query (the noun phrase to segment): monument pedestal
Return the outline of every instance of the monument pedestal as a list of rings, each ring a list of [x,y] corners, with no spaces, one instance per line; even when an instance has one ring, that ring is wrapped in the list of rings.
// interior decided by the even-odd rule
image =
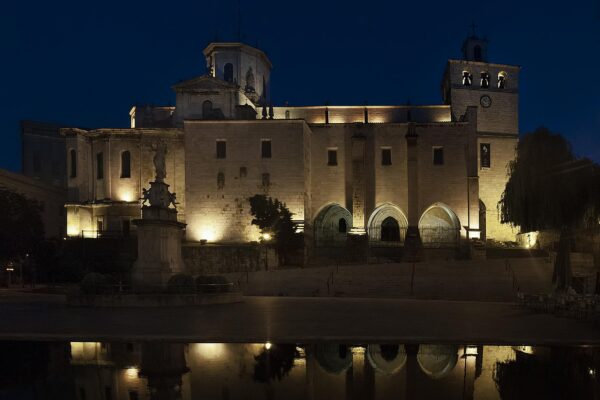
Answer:
[[[169,207],[172,200],[171,195],[168,190],[168,185],[161,181],[151,182],[151,189],[146,193],[151,206],[142,206],[142,218],[132,221],[137,227],[138,257],[132,269],[132,284],[137,289],[156,289],[165,286],[172,275],[183,272],[184,268],[181,252],[181,245],[184,229],[186,225],[177,221],[177,210]]]

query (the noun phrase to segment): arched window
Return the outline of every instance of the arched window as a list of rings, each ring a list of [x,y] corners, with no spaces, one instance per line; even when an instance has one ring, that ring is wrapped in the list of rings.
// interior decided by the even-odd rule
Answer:
[[[472,82],[472,75],[467,71],[463,71],[463,73],[462,82],[464,86],[471,86]]]
[[[483,88],[487,88],[489,87],[490,77],[489,73],[488,73],[484,71],[480,73],[480,86]]]
[[[291,111],[287,110],[285,112],[285,119],[290,119],[290,112]]]
[[[231,63],[226,63],[224,66],[224,77],[223,79],[228,82],[233,82],[233,64]]]
[[[77,154],[75,149],[71,149],[70,152],[70,178],[75,178],[77,175]]]
[[[341,233],[346,233],[347,231],[347,223],[345,219],[344,218],[340,218],[338,222],[338,232]]]
[[[131,176],[131,159],[130,152],[128,151],[123,151],[121,154],[121,178],[130,178]]]
[[[205,100],[202,105],[202,115],[203,119],[208,119],[211,117],[212,113],[213,106],[211,101],[209,100]]]
[[[482,50],[481,46],[477,45],[475,45],[473,49],[473,57],[475,61],[481,61],[482,59]]]
[[[498,89],[504,89],[506,86],[506,80],[507,76],[505,72],[502,71],[498,73]]]

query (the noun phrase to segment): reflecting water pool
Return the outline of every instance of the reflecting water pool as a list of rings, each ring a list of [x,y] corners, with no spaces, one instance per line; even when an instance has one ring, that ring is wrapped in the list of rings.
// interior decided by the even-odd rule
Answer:
[[[600,347],[489,346],[424,344],[418,345],[386,344],[300,344],[259,343],[249,344],[140,342],[0,342],[1,352],[0,399],[77,399],[81,400],[196,399],[516,399],[599,399]]]

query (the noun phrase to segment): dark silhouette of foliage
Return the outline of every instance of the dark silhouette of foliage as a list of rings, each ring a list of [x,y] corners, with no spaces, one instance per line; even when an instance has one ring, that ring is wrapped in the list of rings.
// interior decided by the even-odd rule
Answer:
[[[4,188],[0,188],[0,228],[0,261],[10,261],[21,260],[25,258],[26,254],[34,254],[44,238],[44,230],[41,218],[41,207],[38,202],[13,191]]]
[[[255,362],[253,374],[253,380],[257,382],[266,383],[272,380],[276,379],[279,381],[287,375],[293,367],[294,359],[299,356],[298,352],[294,344],[273,344],[270,349],[265,348],[261,353],[254,357],[255,358]]]
[[[289,261],[289,256],[292,252],[302,248],[303,244],[302,234],[296,233],[296,227],[292,220],[292,214],[285,204],[276,199],[262,195],[255,195],[249,199],[251,209],[250,211],[253,216],[252,224],[258,226],[262,234],[271,234],[272,240],[268,243],[275,248],[284,264]]]
[[[600,366],[598,361],[597,349],[553,348],[550,354],[542,356],[518,353],[515,360],[496,363],[493,377],[501,398],[506,400],[519,399],[587,399],[595,398],[596,372]]]
[[[561,135],[552,133],[547,128],[538,128],[535,132],[525,135],[518,144],[516,158],[508,167],[509,178],[500,202],[498,206],[502,222],[518,226],[522,232],[528,232],[549,229],[561,231],[554,272],[554,282],[558,290],[565,290],[570,286],[571,272],[569,256],[572,233],[574,229],[592,221],[597,224],[600,207],[600,192],[599,166],[586,159],[579,159],[573,153],[570,145]]]

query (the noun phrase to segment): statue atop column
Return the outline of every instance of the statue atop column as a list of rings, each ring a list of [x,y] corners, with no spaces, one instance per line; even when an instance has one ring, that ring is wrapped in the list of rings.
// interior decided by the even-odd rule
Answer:
[[[166,162],[167,146],[163,141],[159,141],[154,147],[155,153],[153,159],[155,170],[155,178],[156,182],[163,182],[167,175],[166,170]]]

